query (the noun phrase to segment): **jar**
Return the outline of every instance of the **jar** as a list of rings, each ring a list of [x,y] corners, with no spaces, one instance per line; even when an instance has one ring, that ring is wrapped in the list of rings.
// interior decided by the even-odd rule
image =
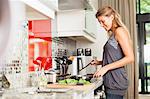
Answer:
[[[47,83],[56,83],[56,72],[54,71],[50,71],[45,73],[47,78]]]

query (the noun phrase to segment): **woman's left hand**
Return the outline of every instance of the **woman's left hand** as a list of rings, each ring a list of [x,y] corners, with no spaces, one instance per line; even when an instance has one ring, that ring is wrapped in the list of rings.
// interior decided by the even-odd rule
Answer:
[[[106,66],[103,66],[105,67],[101,67],[98,71],[97,70],[93,76],[94,77],[99,78],[97,77],[102,77],[108,70]]]

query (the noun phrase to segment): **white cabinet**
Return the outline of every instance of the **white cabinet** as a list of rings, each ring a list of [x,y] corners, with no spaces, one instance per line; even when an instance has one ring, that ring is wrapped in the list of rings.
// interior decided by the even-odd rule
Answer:
[[[97,20],[95,16],[95,12],[90,10],[87,10],[85,13],[85,29],[89,34],[90,35],[96,37],[97,29],[97,23],[96,25]]]
[[[91,42],[95,42],[96,37],[96,33],[97,29],[96,22],[95,13],[93,11],[89,10],[68,10],[66,11],[61,11],[57,12],[57,25],[58,37],[68,37],[72,38],[76,40],[81,39],[85,39]]]
[[[31,7],[37,11],[50,18],[54,19],[55,17],[55,11],[59,8],[57,7],[58,5],[58,0],[20,0],[23,2],[27,5]]]
[[[84,27],[85,29],[85,11],[83,10],[78,10],[76,11],[61,11],[57,13],[57,28],[59,33],[64,32],[68,32],[79,31],[83,29]]]

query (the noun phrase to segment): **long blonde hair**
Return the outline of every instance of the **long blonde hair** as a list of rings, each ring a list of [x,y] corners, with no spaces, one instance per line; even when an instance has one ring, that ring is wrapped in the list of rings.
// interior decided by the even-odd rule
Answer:
[[[108,16],[108,17],[112,15],[114,15],[114,20],[116,23],[118,27],[122,27],[129,33],[128,29],[127,28],[123,22],[122,23],[121,17],[117,11],[111,7],[110,6],[106,6],[101,9],[98,9],[98,10],[95,16],[96,16],[97,19],[99,16]]]

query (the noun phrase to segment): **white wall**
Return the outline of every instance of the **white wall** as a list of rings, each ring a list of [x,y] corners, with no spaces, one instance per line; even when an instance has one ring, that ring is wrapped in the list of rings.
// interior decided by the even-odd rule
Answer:
[[[27,37],[28,39],[27,34],[27,27],[26,27],[27,25],[25,15],[26,17],[25,9],[25,5],[19,1],[17,0],[10,0],[11,17],[11,23],[10,36],[8,37],[8,41],[9,43],[7,47],[6,52],[7,60],[22,60],[26,61],[27,64],[27,58],[25,59],[23,59],[24,55],[27,54],[27,44],[28,42]]]
[[[19,87],[24,86],[26,77],[21,75],[22,73],[26,73],[27,72],[28,60],[28,46],[27,25],[26,18],[25,7],[24,3],[23,3],[18,0],[10,0],[11,18],[11,23],[10,36],[6,39],[8,39],[8,45],[6,49],[5,54],[3,58],[4,61],[2,62],[5,62],[5,66],[6,70],[5,72],[7,72],[6,74],[10,83],[11,83],[11,87]],[[19,69],[21,71],[18,73],[16,73],[17,69],[16,71],[15,67]],[[14,62],[14,61],[18,61],[19,62]],[[12,70],[10,69],[11,67],[12,69]]]

